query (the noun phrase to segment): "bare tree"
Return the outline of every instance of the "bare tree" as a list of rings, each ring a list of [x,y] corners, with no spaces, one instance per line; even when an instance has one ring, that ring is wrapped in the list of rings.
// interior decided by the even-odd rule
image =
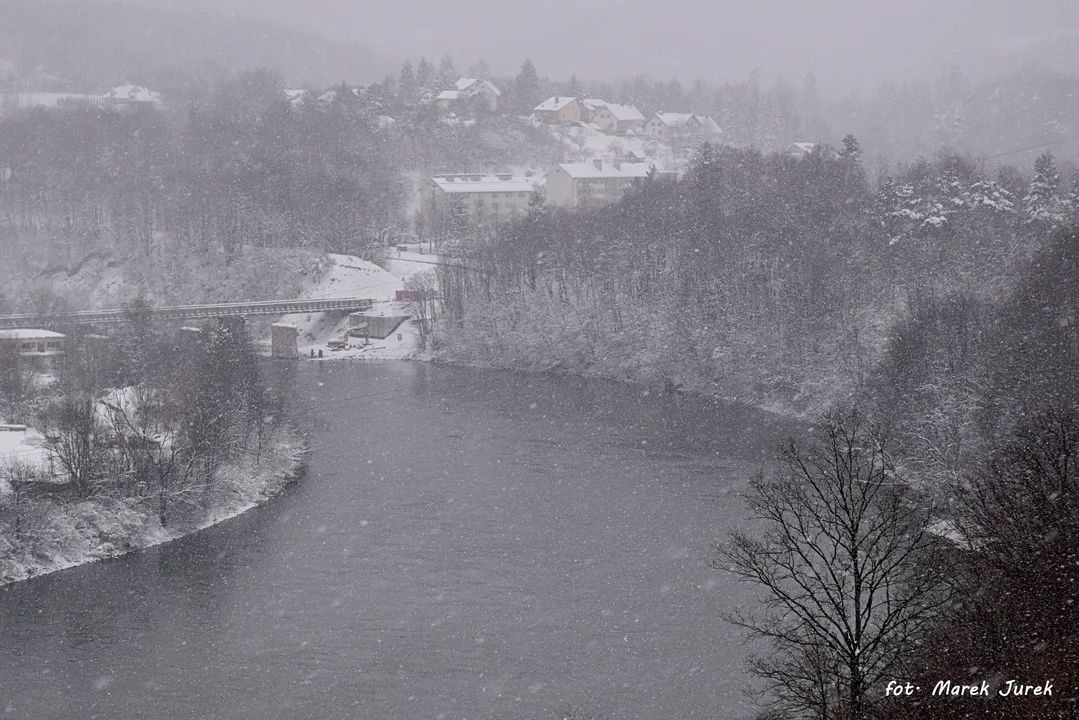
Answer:
[[[424,272],[412,275],[404,282],[404,289],[407,293],[406,305],[418,327],[420,347],[425,349],[428,338],[432,330],[431,324],[436,320],[436,309],[438,281],[433,274]]]
[[[79,495],[85,497],[97,490],[104,463],[104,449],[102,445],[94,399],[90,396],[69,394],[48,406],[41,416],[41,424],[45,438],[44,447],[55,458],[67,475],[68,481]]]
[[[158,508],[158,517],[162,526],[169,525],[171,503],[185,500],[195,492],[191,482],[197,462],[180,422],[165,411],[159,392],[144,386],[135,386],[126,395],[103,403],[115,434],[122,439],[121,446],[130,465],[147,469],[154,485]]]
[[[883,433],[853,410],[830,412],[819,425],[814,442],[806,446],[792,440],[782,448],[779,470],[772,476],[757,475],[746,498],[754,517],[763,523],[763,534],[759,539],[737,532],[717,547],[721,556],[712,563],[715,569],[728,571],[762,589],[764,614],[733,613],[727,619],[747,632],[747,638],[768,642],[770,654],[749,656],[749,670],[765,681],[758,694],[763,705],[790,717],[820,720],[858,720],[869,716],[880,681],[898,676],[906,650],[949,597],[942,579],[944,547],[931,530],[932,513],[915,502],[905,484],[895,476]]]
[[[13,515],[13,535],[16,540],[21,540],[26,530],[26,495],[30,484],[36,481],[36,471],[34,465],[30,463],[11,456],[0,463],[0,479],[6,482],[11,490],[11,503]]]

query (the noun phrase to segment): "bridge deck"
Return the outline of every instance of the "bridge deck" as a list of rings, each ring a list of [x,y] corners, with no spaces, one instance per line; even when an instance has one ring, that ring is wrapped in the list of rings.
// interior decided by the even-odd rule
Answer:
[[[288,300],[206,304],[149,308],[148,313],[155,319],[172,320],[254,315],[278,315],[336,310],[360,311],[370,309],[375,301],[368,298],[336,298],[331,299]],[[0,316],[0,329],[27,327],[47,321],[51,324],[63,323],[72,324],[111,324],[128,322],[131,316],[126,309],[109,309],[97,311],[83,311],[45,316],[30,314]]]

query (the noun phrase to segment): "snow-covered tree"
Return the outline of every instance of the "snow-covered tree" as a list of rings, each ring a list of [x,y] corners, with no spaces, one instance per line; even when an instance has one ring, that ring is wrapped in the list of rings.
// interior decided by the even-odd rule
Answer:
[[[440,62],[438,70],[438,82],[440,87],[451,87],[458,78],[459,74],[453,61],[448,52]]]
[[[574,97],[579,98],[583,96],[583,89],[574,71],[567,87],[567,94]]]
[[[845,159],[856,163],[860,161],[862,155],[862,151],[859,143],[856,137],[852,134],[848,134],[842,139],[843,147],[840,155]]]
[[[431,65],[425,57],[422,56],[417,67],[415,79],[417,87],[422,91],[433,91],[437,85],[437,79],[434,71]]]
[[[406,59],[402,66],[398,83],[398,87],[399,99],[404,103],[408,103],[414,100],[416,92],[416,82],[410,61]]]
[[[530,59],[526,59],[522,64],[521,68],[515,79],[515,94],[521,113],[527,113],[543,99],[539,97],[541,91],[539,78],[536,68]]]
[[[1060,188],[1059,171],[1053,158],[1048,151],[1037,158],[1034,164],[1034,175],[1023,201],[1025,223],[1044,226],[1050,228],[1060,225],[1065,219],[1064,207],[1059,196]]]

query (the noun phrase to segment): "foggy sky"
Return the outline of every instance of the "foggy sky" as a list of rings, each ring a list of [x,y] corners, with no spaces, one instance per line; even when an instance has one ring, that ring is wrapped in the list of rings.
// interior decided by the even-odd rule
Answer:
[[[677,77],[685,83],[699,77],[715,81],[742,79],[756,66],[768,77],[780,73],[795,83],[812,69],[825,90],[841,91],[886,79],[923,77],[947,65],[960,64],[973,75],[1032,59],[1059,65],[1079,61],[1079,0],[732,0],[384,0],[194,0],[216,10],[296,25],[336,39],[354,39],[396,61],[423,55],[435,61],[448,51],[462,71],[482,57],[496,74],[513,74],[525,56],[532,58],[542,75],[565,79],[575,71],[581,79],[623,79],[638,73],[660,78]],[[170,0],[143,0],[175,5]]]

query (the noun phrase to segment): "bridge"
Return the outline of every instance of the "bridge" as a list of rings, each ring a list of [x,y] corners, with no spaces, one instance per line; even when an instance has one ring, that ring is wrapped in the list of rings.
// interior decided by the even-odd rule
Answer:
[[[279,315],[331,311],[335,310],[362,311],[371,309],[375,301],[368,298],[335,298],[331,299],[283,300],[154,307],[147,308],[145,312],[156,320],[184,320],[232,316]],[[131,311],[124,309],[110,309],[95,311],[82,311],[47,315],[27,314],[0,316],[0,329],[32,327],[46,321],[50,324],[64,323],[69,324],[116,324],[129,322],[132,317]]]

